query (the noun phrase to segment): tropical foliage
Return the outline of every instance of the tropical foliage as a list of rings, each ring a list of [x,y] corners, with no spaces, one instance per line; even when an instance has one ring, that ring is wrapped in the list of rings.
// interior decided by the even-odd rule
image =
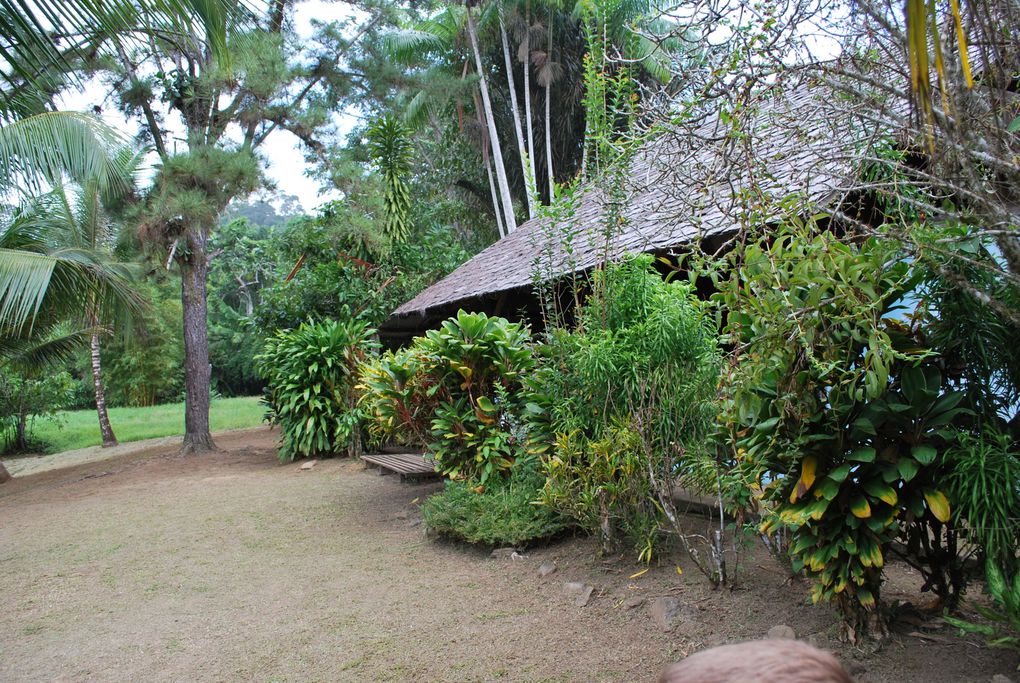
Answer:
[[[712,320],[687,283],[666,281],[652,269],[650,257],[639,257],[595,273],[591,296],[578,312],[576,326],[571,329],[552,329],[542,350],[543,364],[528,381],[529,452],[540,455],[547,478],[541,500],[576,520],[582,528],[601,537],[607,550],[623,538],[634,545],[641,560],[651,561],[668,522],[675,476],[697,460],[709,430],[719,360]]]
[[[4,363],[0,368],[0,453],[25,452],[39,446],[32,437],[32,425],[36,418],[52,416],[70,403],[73,384],[71,377],[66,371],[44,374],[25,374]]]
[[[267,418],[281,427],[281,444],[278,456],[283,460],[342,452],[352,455],[360,455],[362,443],[361,412],[358,406],[355,386],[359,367],[376,346],[372,338],[374,331],[363,321],[348,319],[303,323],[294,330],[281,330],[268,340],[263,351],[256,359],[260,370],[267,382],[265,401],[269,409]]]
[[[421,507],[424,522],[432,532],[474,544],[509,547],[519,547],[556,535],[566,528],[568,521],[548,506],[537,504],[537,497],[545,479],[535,468],[533,463],[520,461],[504,476],[491,479],[487,485],[480,486],[468,481],[447,481],[443,492],[429,497]]]
[[[886,623],[879,607],[882,569],[900,540],[908,561],[925,575],[925,585],[952,606],[966,583],[961,564],[961,515],[954,516],[952,461],[961,441],[951,425],[965,424],[964,393],[949,386],[939,358],[925,343],[924,331],[912,323],[907,303],[916,275],[891,241],[871,238],[855,245],[826,232],[813,232],[810,226],[799,225],[749,243],[729,258],[731,277],[720,281],[717,299],[727,314],[724,340],[735,348],[726,377],[721,421],[730,465],[739,473],[729,497],[732,502],[758,499],[766,505],[762,529],[766,533],[788,530],[794,571],[804,570],[815,582],[812,599],[836,600],[846,617],[846,636],[852,640],[883,634]],[[973,473],[957,468],[955,477],[969,480]]]
[[[369,145],[373,156],[384,177],[386,213],[385,231],[392,241],[397,242],[405,240],[409,234],[410,193],[404,177],[409,174],[412,149],[407,130],[393,115],[384,117],[372,125],[368,131]]]
[[[429,448],[442,472],[452,478],[486,483],[492,477],[510,469],[521,449],[522,381],[534,366],[528,329],[505,319],[461,311],[424,337],[417,338],[407,353],[386,355],[378,362],[367,367],[362,378],[365,410],[371,415],[378,433],[388,436],[423,435],[426,420],[431,441]]]

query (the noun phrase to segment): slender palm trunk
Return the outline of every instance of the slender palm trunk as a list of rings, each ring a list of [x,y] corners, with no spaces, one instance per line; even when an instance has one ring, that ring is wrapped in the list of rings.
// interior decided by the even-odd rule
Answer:
[[[531,30],[530,5],[530,0],[526,4],[526,28],[523,47],[524,95],[525,118],[529,156],[528,160],[530,177],[536,184],[534,190],[537,195],[537,186],[535,162],[535,149],[532,114],[531,79],[530,75],[531,69],[530,30]]]
[[[500,239],[506,236],[497,190],[493,175],[490,157],[487,148],[483,154],[490,190],[491,198],[499,232]]]
[[[488,180],[492,205],[497,224],[498,231],[501,239],[506,236],[506,232],[501,210],[499,196],[496,186],[492,168],[488,134],[483,119],[482,109],[480,106],[479,95],[475,94],[473,98],[478,122],[483,129],[482,136],[482,154]]]
[[[488,88],[487,80],[483,67],[472,9],[469,5],[466,9],[467,28],[477,70],[480,80],[480,88],[489,135],[491,142],[497,180],[503,205],[506,229],[508,233],[513,232],[517,227],[510,190],[506,175],[504,161],[493,114]]]
[[[533,183],[533,177],[529,176],[527,159],[530,153],[526,147],[523,134],[513,69],[513,62],[510,52],[509,44],[502,9],[499,9],[499,25],[511,104],[511,108],[522,173],[527,189],[526,193],[529,219],[534,218],[536,210],[534,197],[531,190]]]
[[[202,229],[194,229],[188,232],[188,254],[179,261],[181,274],[184,346],[185,354],[185,434],[181,450],[182,454],[209,452],[215,450],[209,427],[210,383],[211,371],[209,363],[207,324],[207,284],[208,262],[206,247],[208,233]]]
[[[104,448],[118,445],[109,419],[104,387],[102,378],[99,331],[93,328],[90,345],[91,353],[91,367],[92,371],[96,406],[102,438],[102,444]],[[92,325],[96,325],[98,321],[93,317]]]
[[[551,92],[552,80],[550,71],[550,78],[546,81],[545,90],[545,139],[547,174],[548,178],[549,198],[551,204],[555,196],[555,185],[552,150],[551,133]],[[552,60],[553,39],[553,23],[552,10],[550,9],[549,25],[547,28],[548,44],[547,51],[547,60]]]

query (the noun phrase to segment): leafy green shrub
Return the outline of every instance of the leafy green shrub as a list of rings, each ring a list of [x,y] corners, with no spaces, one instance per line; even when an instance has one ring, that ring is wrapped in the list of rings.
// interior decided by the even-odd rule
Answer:
[[[266,336],[277,329],[294,328],[304,319],[340,318],[351,313],[375,326],[382,323],[393,309],[454,269],[471,255],[461,245],[460,236],[450,227],[416,228],[406,242],[391,243],[381,229],[377,218],[386,212],[380,193],[370,187],[367,193],[357,194],[358,201],[332,202],[325,205],[317,217],[298,219],[273,233],[270,255],[274,261],[275,277],[266,277],[250,319],[256,329]]]
[[[984,551],[986,586],[994,604],[990,609],[976,603],[972,605],[981,615],[990,620],[992,624],[978,624],[947,616],[947,621],[965,631],[985,636],[990,646],[1020,650],[1020,560],[1015,552],[1020,545],[1020,459],[1007,435],[990,432],[979,437],[961,432],[955,447],[947,454],[949,496],[954,503],[954,519],[966,529],[970,541]]]
[[[422,512],[425,523],[430,530],[471,543],[505,546],[519,546],[553,536],[566,528],[566,520],[548,506],[537,504],[538,495],[545,479],[531,465],[519,464],[513,467],[508,475],[490,478],[488,485],[476,486],[468,481],[447,481],[443,492],[430,497],[422,504]]]
[[[373,431],[384,436],[409,435],[423,437],[428,423],[429,446],[443,474],[455,479],[476,480],[484,484],[495,474],[508,470],[514,462],[516,445],[521,438],[513,432],[523,410],[522,380],[534,367],[528,329],[505,319],[460,311],[457,315],[443,322],[440,328],[416,339],[407,351],[387,355],[364,368],[360,386],[364,394],[362,405],[373,420]]]
[[[1011,574],[1020,569],[1020,560],[1015,552],[1020,545],[1020,459],[1009,436],[989,430],[978,437],[961,431],[945,457],[945,478],[947,493],[954,506],[953,513],[956,524],[965,529],[971,543],[980,548],[988,560],[1005,573]]]
[[[51,416],[68,405],[73,399],[75,384],[67,371],[54,372],[41,376],[37,374],[24,374],[9,365],[0,364],[0,453],[23,452],[40,448],[45,444],[34,443],[31,432],[34,419],[43,416]]]
[[[362,366],[358,389],[361,393],[361,407],[369,419],[368,430],[381,439],[390,439],[405,443],[428,444],[431,440],[431,422],[438,404],[436,384],[431,375],[425,372],[418,346],[385,352],[367,362]]]
[[[675,477],[699,452],[712,421],[712,405],[718,373],[718,354],[713,322],[686,282],[666,282],[652,268],[649,256],[610,266],[593,278],[593,294],[579,312],[574,330],[553,329],[542,351],[544,362],[531,379],[527,419],[529,426],[529,451],[541,456],[547,480],[542,498],[545,503],[571,516],[588,532],[600,534],[608,547],[622,535],[635,543],[641,559],[649,562],[667,519]]]
[[[947,391],[934,355],[924,348],[922,335],[894,317],[898,306],[912,286],[910,267],[900,259],[895,244],[871,238],[858,245],[845,244],[831,233],[793,227],[735,250],[729,258],[731,277],[720,283],[717,299],[728,314],[725,339],[735,349],[725,377],[721,423],[732,446],[731,462],[743,478],[730,500],[743,503],[749,490],[765,504],[764,532],[788,531],[794,570],[804,569],[814,581],[812,600],[836,600],[845,617],[844,636],[853,641],[885,632],[885,624],[879,606],[882,572],[894,538],[904,542],[910,562],[925,574],[926,585],[951,602],[965,582],[956,554],[958,535],[951,516],[941,457],[953,442],[947,426],[959,417],[962,393]]]
[[[351,455],[360,455],[362,414],[357,404],[356,382],[360,366],[377,346],[373,338],[375,332],[362,321],[348,319],[343,321],[329,320],[303,323],[296,330],[281,330],[268,340],[262,353],[256,358],[260,371],[267,382],[265,401],[270,410],[269,419],[281,426],[282,438],[279,457],[285,459],[346,451]]]

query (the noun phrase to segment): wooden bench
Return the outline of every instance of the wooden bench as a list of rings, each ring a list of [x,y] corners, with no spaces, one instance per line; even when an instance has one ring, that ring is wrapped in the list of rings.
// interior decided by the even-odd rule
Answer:
[[[396,454],[380,453],[381,454],[362,455],[361,460],[369,467],[375,467],[379,469],[380,475],[399,474],[402,481],[409,479],[421,480],[425,479],[438,478],[440,475],[436,468],[435,462],[421,454],[407,453]]]

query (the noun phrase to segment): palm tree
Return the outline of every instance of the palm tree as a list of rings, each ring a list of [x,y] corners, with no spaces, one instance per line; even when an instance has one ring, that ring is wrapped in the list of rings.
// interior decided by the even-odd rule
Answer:
[[[511,110],[522,173],[528,191],[526,193],[529,219],[534,218],[536,214],[536,202],[531,187],[534,181],[534,172],[530,163],[533,153],[530,147],[526,146],[521,123],[521,116],[518,102],[514,71],[503,8],[499,6],[498,12],[499,29],[506,71],[508,89],[510,94]],[[525,89],[527,90],[529,66],[525,64]]]
[[[117,156],[117,172],[120,178],[114,189],[104,189],[102,183],[94,179],[77,186],[59,186],[49,193],[30,202],[22,222],[34,222],[43,226],[46,253],[58,255],[70,251],[76,251],[86,255],[109,272],[115,273],[126,282],[132,277],[133,264],[120,262],[114,257],[113,250],[118,238],[119,225],[110,214],[109,205],[123,196],[125,188],[133,188],[134,177],[142,159],[142,152],[126,146]],[[109,420],[101,369],[101,336],[107,323],[117,314],[130,313],[130,310],[110,310],[110,302],[104,301],[103,287],[98,287],[92,293],[84,311],[84,322],[90,331],[91,365],[97,413],[104,448],[118,444]]]
[[[391,32],[385,36],[385,46],[391,58],[408,66],[429,60],[434,64],[424,72],[420,80],[424,85],[411,99],[406,108],[404,116],[409,123],[420,124],[426,115],[431,119],[446,111],[451,102],[455,102],[462,130],[464,126],[461,99],[469,97],[474,101],[482,131],[480,138],[481,155],[489,184],[493,209],[500,237],[505,236],[516,224],[504,157],[498,139],[494,135],[496,126],[488,93],[489,85],[484,73],[478,71],[479,60],[474,59],[474,47],[470,57],[465,57],[458,48],[463,36],[469,33],[467,23],[467,8],[458,5],[446,7],[440,12],[410,29]],[[477,86],[468,78],[470,61],[474,61],[479,80]],[[455,75],[457,85],[451,87],[450,80]],[[477,29],[473,45],[478,46]],[[504,217],[509,212],[509,218],[504,224]]]
[[[46,232],[53,226],[34,212],[34,220],[28,220],[24,207],[2,207],[3,227],[0,231],[0,359],[41,360],[52,357],[51,351],[82,342],[83,332],[52,336],[53,321],[66,313],[80,315],[96,302],[107,299],[115,305],[135,302],[123,274],[81,251],[54,252],[46,248]],[[51,112],[22,119],[0,127],[0,190],[8,194],[24,194],[47,185],[59,185],[64,179],[81,180],[90,179],[93,186],[104,192],[115,192],[119,185],[115,147],[123,138],[94,117],[68,112]],[[0,483],[11,477],[0,463]]]
[[[83,281],[75,282],[85,290],[80,299],[67,309],[64,301],[48,302],[48,317],[69,320],[89,330],[89,337],[95,401],[104,448],[117,444],[108,415],[102,377],[100,340],[106,324],[115,318],[130,314],[141,302],[132,285],[134,267],[130,264],[118,261],[113,254],[119,225],[110,217],[109,203],[123,195],[123,188],[131,186],[141,158],[140,152],[126,147],[117,157],[122,179],[114,190],[104,190],[101,182],[93,180],[74,186],[59,185],[49,192],[29,199],[7,214],[8,220],[0,225],[0,244],[16,244],[24,256],[34,255],[52,258],[57,263],[68,261],[87,266]],[[116,282],[120,296],[108,296],[108,282]]]
[[[48,233],[55,228],[51,220],[41,220],[37,213],[31,220],[24,204],[21,208],[4,208],[3,230],[0,234],[0,336],[12,336],[31,326],[44,307],[83,314],[94,300],[108,298],[127,303],[135,300],[121,272],[106,269],[105,264],[80,251],[51,251],[47,245]],[[124,138],[91,115],[66,112],[50,112],[19,120],[0,128],[0,190],[30,198],[32,192],[47,186],[61,186],[65,180],[94,185],[98,192],[114,194],[127,188],[122,165]]]
[[[467,30],[476,68],[480,81],[480,92],[491,146],[495,163],[495,170],[503,206],[507,234],[513,232],[517,227],[512,198],[506,174],[506,170],[490,97],[488,81],[483,63],[479,46],[478,36],[471,5],[467,4],[465,11]]]

